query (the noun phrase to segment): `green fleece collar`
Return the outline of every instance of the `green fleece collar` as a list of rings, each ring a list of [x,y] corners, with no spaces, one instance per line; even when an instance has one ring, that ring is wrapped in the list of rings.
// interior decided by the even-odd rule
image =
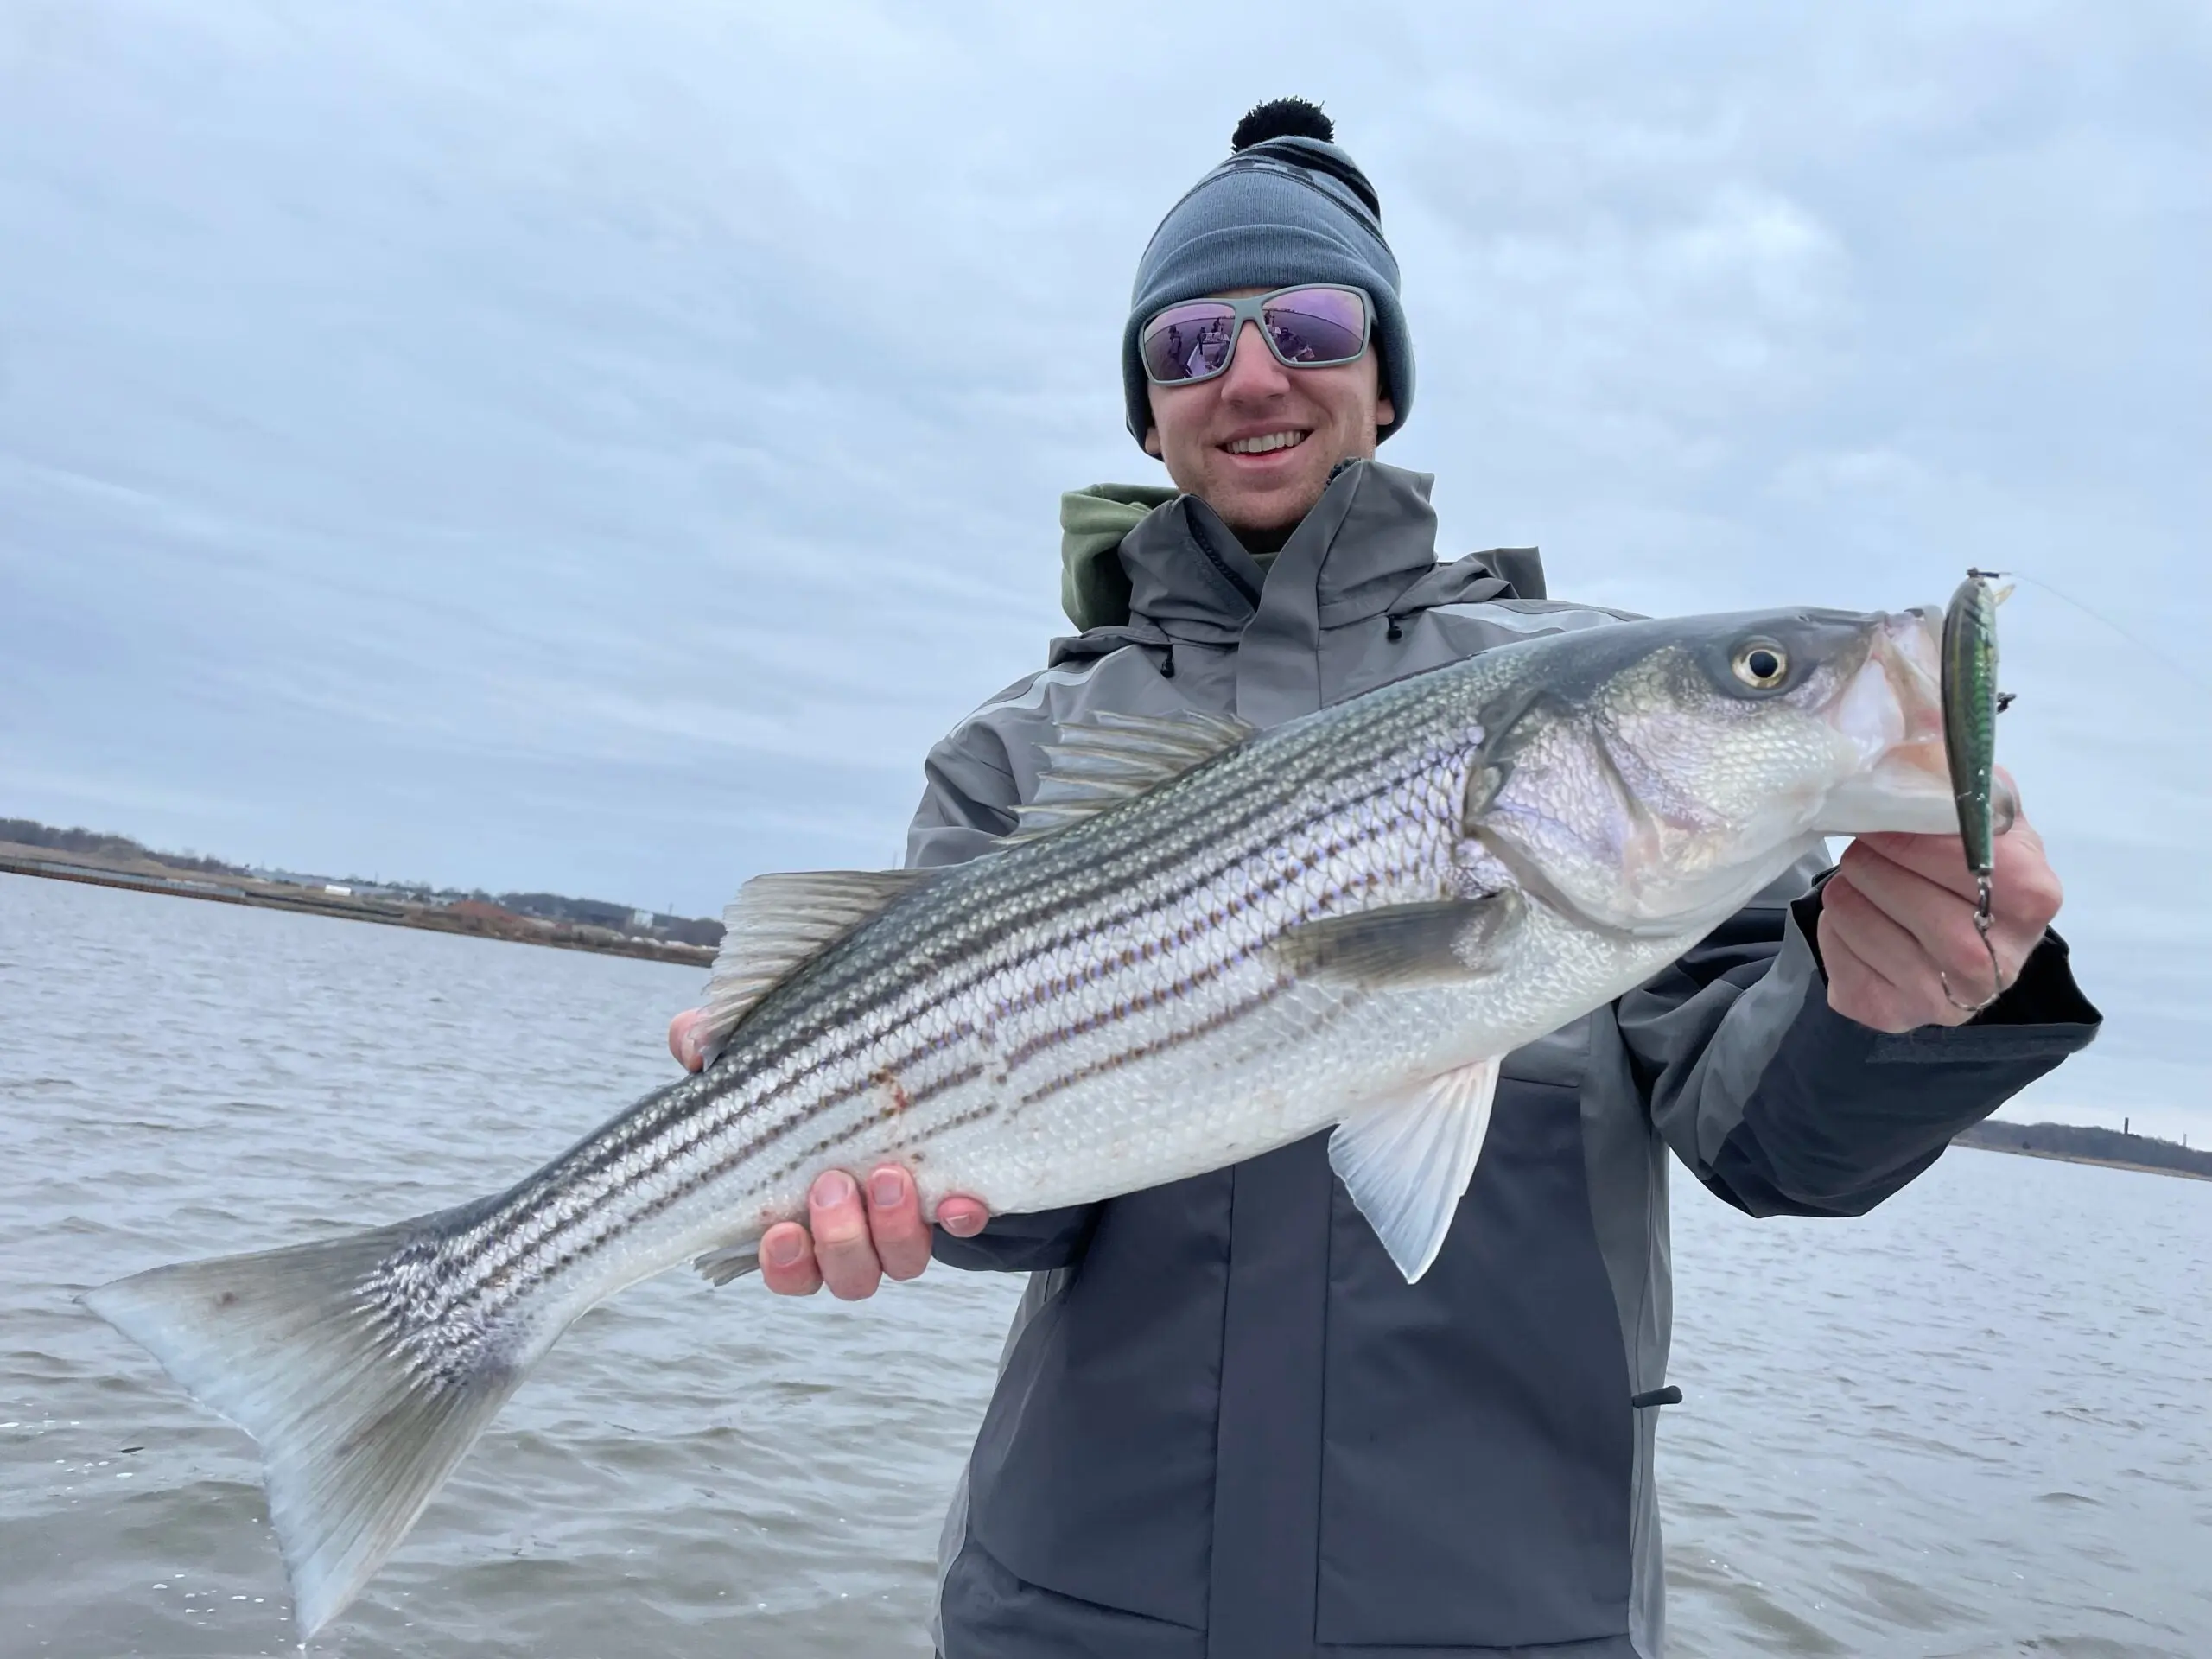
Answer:
[[[1129,618],[1130,582],[1116,553],[1125,537],[1153,511],[1178,499],[1179,492],[1171,486],[1102,484],[1064,493],[1061,499],[1060,522],[1063,533],[1062,608],[1079,630],[1126,624]]]

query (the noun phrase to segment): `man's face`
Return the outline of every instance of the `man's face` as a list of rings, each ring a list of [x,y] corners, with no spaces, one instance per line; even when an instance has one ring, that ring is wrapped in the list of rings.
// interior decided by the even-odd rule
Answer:
[[[1378,427],[1395,419],[1391,402],[1379,395],[1378,362],[1372,346],[1352,363],[1322,368],[1286,368],[1270,353],[1256,322],[1243,323],[1230,368],[1220,376],[1192,385],[1148,386],[1153,423],[1143,442],[1147,451],[1163,461],[1177,488],[1205,500],[1251,551],[1275,550],[1321,496],[1332,470],[1343,460],[1372,458]],[[1226,290],[1222,298],[1271,291],[1257,287]],[[1253,452],[1255,443],[1279,443],[1288,435],[1289,444]]]

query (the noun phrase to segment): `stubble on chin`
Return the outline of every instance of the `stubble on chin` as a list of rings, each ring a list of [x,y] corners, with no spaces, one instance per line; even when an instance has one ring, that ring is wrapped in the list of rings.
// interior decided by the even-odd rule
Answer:
[[[1228,512],[1217,508],[1223,521],[1249,552],[1267,553],[1278,550],[1325,492],[1329,472],[1317,477],[1306,480],[1295,492],[1276,494],[1272,500],[1245,502],[1231,499]]]

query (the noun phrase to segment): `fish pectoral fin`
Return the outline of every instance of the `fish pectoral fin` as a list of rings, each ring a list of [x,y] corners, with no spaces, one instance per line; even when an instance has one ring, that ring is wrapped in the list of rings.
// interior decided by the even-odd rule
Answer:
[[[1370,1103],[1338,1124],[1328,1144],[1332,1167],[1408,1283],[1417,1281],[1434,1262],[1475,1169],[1489,1123],[1501,1062],[1491,1058],[1459,1068],[1397,1096]]]
[[[717,1248],[694,1258],[693,1266],[712,1285],[718,1287],[747,1274],[760,1270],[760,1254],[758,1240]]]
[[[1365,989],[1456,983],[1494,970],[1498,955],[1526,907],[1519,892],[1509,889],[1481,898],[1391,906],[1302,924],[1288,930],[1268,947],[1283,968],[1298,978],[1337,982]]]
[[[939,874],[929,869],[764,874],[747,882],[724,913],[725,934],[703,998],[704,1024],[699,1030],[700,1049],[711,1055],[766,993],[791,972],[906,893]]]
[[[1165,715],[1140,715],[1099,710],[1058,726],[1052,741],[1042,747],[1046,763],[1033,797],[1017,809],[1017,827],[1002,840],[1008,846],[1039,838],[1158,787],[1249,740],[1256,729],[1237,717],[1185,709]]]

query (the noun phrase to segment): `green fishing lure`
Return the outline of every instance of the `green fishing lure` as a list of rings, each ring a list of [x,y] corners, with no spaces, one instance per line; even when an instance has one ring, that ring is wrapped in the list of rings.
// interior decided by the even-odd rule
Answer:
[[[1947,607],[1942,637],[1941,690],[1947,759],[1967,864],[1977,884],[1975,925],[1989,958],[1992,993],[1977,1004],[1961,1003],[1944,980],[1945,993],[1955,1007],[1976,1014],[1992,1004],[2001,989],[2001,975],[1991,936],[1996,825],[1993,796],[1997,718],[2008,700],[1998,689],[1997,607],[2002,594],[1992,583],[1999,574],[1971,568]]]

